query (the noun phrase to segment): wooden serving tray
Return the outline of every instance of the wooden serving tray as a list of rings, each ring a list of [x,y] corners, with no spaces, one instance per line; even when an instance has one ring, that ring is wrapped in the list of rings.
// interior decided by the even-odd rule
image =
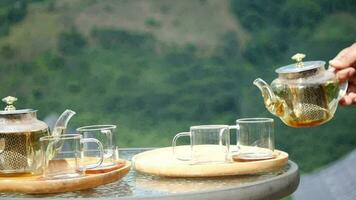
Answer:
[[[194,164],[194,165],[184,161],[177,160],[173,154],[172,147],[167,147],[165,148],[155,149],[135,155],[132,160],[134,169],[140,172],[158,176],[173,177],[214,177],[223,176],[240,175],[255,174],[272,171],[280,169],[288,163],[288,154],[282,151],[275,150],[275,156],[273,159],[269,159],[256,161],[235,161],[224,163]],[[180,152],[180,155],[190,153],[190,146],[178,146],[175,152]]]
[[[46,180],[39,176],[33,176],[27,175],[12,177],[0,177],[0,192],[15,192],[33,194],[44,194],[55,193],[68,192],[87,189],[110,183],[118,180],[125,176],[129,171],[131,166],[131,162],[125,160],[121,160],[117,162],[125,164],[122,167],[111,170],[112,171],[107,170],[102,173],[99,171],[95,173],[89,174],[76,178]]]

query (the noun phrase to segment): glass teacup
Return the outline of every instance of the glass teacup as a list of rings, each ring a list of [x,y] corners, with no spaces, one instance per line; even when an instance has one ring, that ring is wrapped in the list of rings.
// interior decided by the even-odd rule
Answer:
[[[270,118],[244,118],[236,120],[237,136],[237,150],[231,153],[234,155],[232,156],[234,160],[258,160],[269,159],[274,157],[274,120]]]
[[[104,159],[103,154],[103,147],[101,143],[97,140],[93,138],[82,138],[82,136],[78,134],[66,134],[58,136],[45,136],[40,138],[41,149],[43,169],[43,177],[46,179],[57,179],[74,178],[82,176],[87,169],[93,169],[101,165]],[[98,154],[98,158],[94,159],[83,156],[83,145],[90,144],[95,145],[99,152]]]
[[[85,138],[94,138],[98,140],[103,144],[104,154],[104,160],[100,167],[104,168],[116,165],[119,157],[118,147],[113,143],[117,141],[116,138],[116,125],[91,125],[89,126],[85,126],[81,127],[76,130],[78,134],[80,134]],[[84,153],[89,156],[93,157],[97,157],[99,154],[98,155],[98,150],[95,145],[91,144],[85,144],[84,148],[85,152]]]
[[[230,146],[230,129],[235,127],[225,125],[202,125],[198,126],[191,126],[189,132],[182,132],[177,134],[173,139],[172,143],[174,156],[179,160],[185,161],[189,161],[190,164],[223,163],[231,161],[230,156],[229,150]],[[190,137],[190,147],[185,149],[185,157],[180,156],[177,152],[176,142],[178,138],[184,136]]]

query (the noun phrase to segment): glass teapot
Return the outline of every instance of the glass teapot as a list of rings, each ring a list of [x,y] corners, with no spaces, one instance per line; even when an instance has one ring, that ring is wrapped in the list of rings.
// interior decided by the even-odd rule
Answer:
[[[50,133],[47,124],[37,119],[36,112],[38,111],[31,109],[23,109],[17,110],[13,104],[18,99],[15,97],[9,96],[2,99],[7,105],[4,110],[0,110],[0,176],[7,176],[19,174],[40,174],[42,165],[40,147],[40,137],[49,135]],[[58,135],[63,133],[69,120],[74,114],[76,113],[70,110],[66,110],[58,119],[54,129],[51,135]]]
[[[313,61],[303,62],[302,60],[306,55],[298,53],[291,58],[296,61],[296,63],[281,67],[276,70],[278,77],[269,85],[259,77],[253,83],[261,90],[266,108],[273,114],[279,117],[287,125],[293,127],[310,127],[322,124],[330,120],[333,116],[337,108],[339,100],[345,95],[348,86],[347,82],[340,84],[335,75],[333,68],[325,69],[325,61]]]

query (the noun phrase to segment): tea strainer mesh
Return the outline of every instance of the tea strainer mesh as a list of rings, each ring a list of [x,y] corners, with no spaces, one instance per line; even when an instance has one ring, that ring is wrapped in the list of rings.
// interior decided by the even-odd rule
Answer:
[[[25,169],[27,166],[27,160],[26,135],[12,134],[0,134],[0,138],[2,139],[1,145],[0,158],[0,170],[14,170]]]
[[[294,105],[295,105],[294,109],[294,112],[297,117],[299,121],[317,121],[326,118],[328,113],[328,106],[326,98],[325,99],[323,88],[318,86],[313,86],[309,87],[306,87],[295,90],[296,94],[294,100],[295,100]]]

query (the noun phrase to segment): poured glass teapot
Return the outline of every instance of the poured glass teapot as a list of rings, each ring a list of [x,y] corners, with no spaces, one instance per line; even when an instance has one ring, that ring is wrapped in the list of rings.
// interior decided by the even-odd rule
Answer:
[[[302,60],[306,55],[298,53],[291,58],[297,61],[296,63],[281,67],[276,70],[278,77],[269,85],[258,77],[253,83],[261,90],[266,108],[273,114],[281,118],[282,121],[287,125],[293,127],[310,127],[322,124],[330,120],[333,116],[337,108],[339,100],[345,95],[347,88],[347,82],[340,84],[335,75],[333,68],[325,69],[325,61],[313,61],[303,62]]]

